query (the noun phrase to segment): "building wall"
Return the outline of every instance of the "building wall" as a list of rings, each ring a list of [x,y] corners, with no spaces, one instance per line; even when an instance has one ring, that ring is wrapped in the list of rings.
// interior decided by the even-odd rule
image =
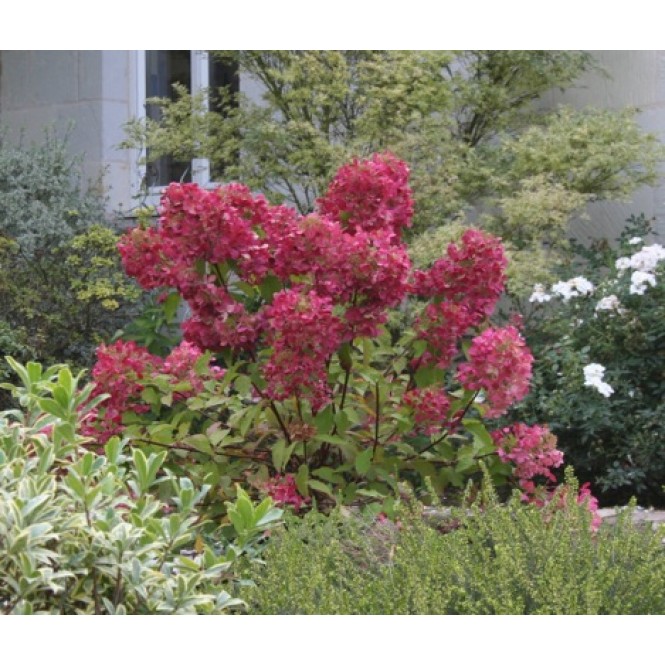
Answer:
[[[123,137],[122,126],[134,113],[136,101],[132,85],[132,51],[1,51],[0,56],[0,123],[8,127],[15,136],[24,131],[26,140],[40,140],[45,127],[52,125],[61,136],[72,126],[69,136],[69,145],[73,153],[82,155],[85,175],[91,184],[100,178],[109,194],[109,210],[131,206],[131,162],[128,151],[116,148]]]
[[[619,110],[628,107],[638,108],[637,122],[646,130],[653,133],[665,144],[665,51],[590,51],[600,67],[600,71],[588,72],[575,87],[564,92],[554,91],[543,97],[543,104],[550,107],[560,104],[568,104],[577,108],[596,107]],[[589,220],[581,220],[575,224],[576,234],[582,239],[588,236],[599,236],[616,237],[620,231],[624,221],[632,214],[644,213],[648,217],[655,218],[655,231],[665,237],[665,178],[661,177],[659,185],[652,187],[642,187],[626,202],[597,202],[588,206]],[[665,174],[665,163],[660,169]]]

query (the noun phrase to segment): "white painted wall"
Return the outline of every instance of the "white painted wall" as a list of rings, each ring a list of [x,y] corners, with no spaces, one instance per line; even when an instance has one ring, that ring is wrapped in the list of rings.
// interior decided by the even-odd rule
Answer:
[[[638,108],[637,122],[646,130],[655,134],[661,142],[665,142],[665,51],[590,51],[603,71],[587,73],[574,87],[562,93],[557,91],[547,94],[543,99],[543,104],[551,107],[561,104],[571,105],[577,108],[596,107],[619,110],[628,107]],[[659,186],[640,188],[627,202],[598,202],[590,205],[588,210],[590,218],[575,223],[576,234],[582,239],[587,236],[605,236],[613,239],[618,235],[624,222],[630,215],[643,213],[656,219],[655,231],[665,237],[665,178],[661,177]],[[660,171],[665,174],[665,163]]]

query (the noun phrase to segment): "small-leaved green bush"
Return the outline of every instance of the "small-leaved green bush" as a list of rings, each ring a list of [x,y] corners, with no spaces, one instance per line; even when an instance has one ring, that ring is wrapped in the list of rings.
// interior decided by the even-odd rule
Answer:
[[[615,526],[604,525],[594,533],[588,507],[577,502],[577,486],[570,475],[554,501],[544,508],[522,502],[518,492],[503,506],[487,488],[469,510],[454,510],[441,520],[423,519],[421,507],[402,514],[399,521],[368,522],[355,515],[335,513],[328,517],[315,513],[288,521],[285,529],[274,535],[265,553],[266,567],[255,572],[256,587],[246,593],[250,613],[263,614],[659,614],[664,612],[665,555],[660,534],[632,525],[630,510],[622,514]]]

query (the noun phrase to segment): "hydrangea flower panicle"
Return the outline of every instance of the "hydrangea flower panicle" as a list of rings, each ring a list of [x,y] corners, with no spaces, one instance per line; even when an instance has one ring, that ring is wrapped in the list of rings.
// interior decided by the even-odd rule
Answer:
[[[389,153],[377,154],[366,160],[354,160],[340,169],[334,177],[325,195],[318,200],[318,206],[321,213],[331,216],[351,232],[364,231],[391,230],[397,243],[400,239],[402,229],[411,225],[413,213],[413,201],[408,183],[409,170],[406,164]]]
[[[306,504],[310,500],[302,496],[297,489],[294,476],[292,474],[280,475],[278,474],[265,483],[264,488],[265,492],[270,496],[277,505],[292,505],[297,512]]]
[[[457,378],[464,388],[475,391],[484,390],[488,408],[485,415],[490,418],[500,416],[512,405],[525,397],[528,392],[532,369],[533,357],[518,330],[511,326],[500,329],[489,328],[473,339],[468,351],[469,361],[459,364]]]

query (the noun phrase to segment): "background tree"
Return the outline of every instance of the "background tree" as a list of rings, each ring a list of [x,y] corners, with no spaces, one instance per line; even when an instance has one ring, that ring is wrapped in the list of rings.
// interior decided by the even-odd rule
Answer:
[[[510,289],[519,296],[531,291],[534,281],[544,280],[567,246],[566,230],[571,219],[583,213],[589,200],[622,198],[639,185],[654,183],[660,151],[656,138],[639,130],[632,111],[540,109],[533,102],[548,89],[569,87],[594,63],[586,53],[563,51],[219,51],[213,57],[237,61],[242,75],[259,83],[264,92],[259,102],[241,95],[233,104],[228,91],[220,90],[212,110],[208,111],[203,96],[191,97],[184,88],[178,88],[175,101],[161,100],[162,120],[136,120],[129,124],[127,146],[148,147],[152,160],[171,153],[176,159],[209,158],[218,179],[243,181],[275,201],[289,201],[302,213],[311,211],[335,169],[354,156],[365,156],[380,150],[390,150],[411,165],[416,206],[413,233],[435,235],[420,245],[440,251],[439,229],[454,222],[472,220],[504,238],[515,259]],[[430,258],[425,250],[414,258],[425,264]]]
[[[14,144],[0,128],[0,355],[11,354],[21,359],[34,358],[41,361],[58,362],[68,361],[81,366],[89,363],[99,342],[111,337],[133,312],[132,305],[140,293],[120,269],[116,246],[116,233],[107,225],[104,212],[104,196],[95,188],[87,189],[83,186],[80,160],[69,155],[66,141],[47,130],[43,142],[30,144],[22,140]]]

